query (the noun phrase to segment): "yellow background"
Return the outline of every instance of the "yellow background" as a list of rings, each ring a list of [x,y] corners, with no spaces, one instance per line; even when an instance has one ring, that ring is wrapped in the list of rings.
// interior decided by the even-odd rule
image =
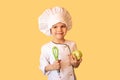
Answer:
[[[0,80],[47,80],[47,79],[41,72],[38,68],[39,64],[40,48],[44,43],[46,43],[51,40],[50,37],[48,37],[41,33],[38,28],[38,16],[47,8],[55,6],[61,6],[66,8],[70,13],[72,17],[73,21],[73,26],[72,30],[69,31],[66,37],[67,39],[72,40],[76,42],[78,47],[83,53],[83,61],[80,66],[80,67],[75,70],[78,80],[120,80],[120,4],[119,0],[1,0],[0,3]]]

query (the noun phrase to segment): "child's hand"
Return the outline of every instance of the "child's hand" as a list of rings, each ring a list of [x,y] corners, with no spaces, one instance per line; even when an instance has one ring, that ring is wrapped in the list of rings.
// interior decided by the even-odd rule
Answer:
[[[50,64],[45,67],[45,71],[48,72],[46,71],[56,70],[60,70],[61,66],[60,65],[61,60],[58,60],[56,61],[52,64]]]
[[[79,66],[82,60],[82,58],[79,60],[78,61],[74,55],[69,55],[71,65],[76,68]]]
[[[61,67],[60,63],[61,61],[62,60],[58,60],[56,61],[52,64],[53,70],[59,70]]]

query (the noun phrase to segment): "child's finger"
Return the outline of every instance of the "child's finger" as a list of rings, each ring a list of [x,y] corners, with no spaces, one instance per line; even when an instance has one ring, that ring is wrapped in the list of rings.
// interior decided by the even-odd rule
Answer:
[[[75,55],[72,55],[72,58],[75,60],[77,60]]]
[[[58,60],[58,63],[62,62],[60,61],[62,60]]]

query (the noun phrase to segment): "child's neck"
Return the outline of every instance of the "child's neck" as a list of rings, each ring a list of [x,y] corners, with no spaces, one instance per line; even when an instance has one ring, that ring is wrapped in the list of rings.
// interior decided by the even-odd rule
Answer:
[[[65,39],[53,39],[52,42],[60,44],[63,44],[65,41]]]

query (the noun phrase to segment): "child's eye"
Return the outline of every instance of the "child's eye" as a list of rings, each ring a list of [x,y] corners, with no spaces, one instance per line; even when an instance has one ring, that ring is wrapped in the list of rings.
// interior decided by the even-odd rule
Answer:
[[[53,26],[53,28],[57,28],[57,26]]]
[[[66,26],[64,25],[62,25],[61,28],[66,28]]]

